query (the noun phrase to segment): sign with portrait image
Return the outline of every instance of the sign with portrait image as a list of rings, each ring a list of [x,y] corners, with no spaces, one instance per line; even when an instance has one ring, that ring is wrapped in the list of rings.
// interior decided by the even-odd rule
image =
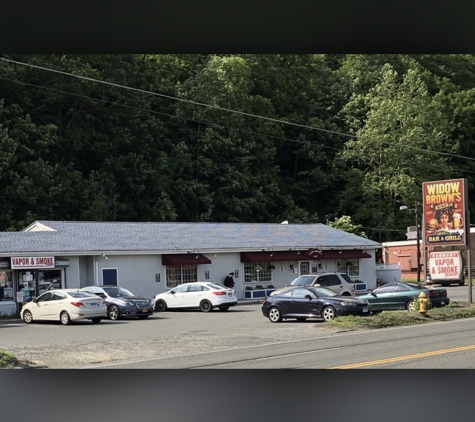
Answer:
[[[422,184],[423,192],[423,226],[422,231],[426,246],[466,246],[467,233],[465,224],[466,218],[466,179],[454,179],[441,181],[425,182]]]

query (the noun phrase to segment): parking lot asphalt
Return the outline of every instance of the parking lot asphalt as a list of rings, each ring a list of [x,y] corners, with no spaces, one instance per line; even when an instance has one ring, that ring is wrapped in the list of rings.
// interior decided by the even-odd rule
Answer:
[[[262,303],[262,299],[240,299],[242,300],[238,300],[237,306],[242,305],[256,304],[260,304]],[[0,324],[13,323],[17,323],[22,320],[18,318],[13,318],[11,319],[0,319]]]

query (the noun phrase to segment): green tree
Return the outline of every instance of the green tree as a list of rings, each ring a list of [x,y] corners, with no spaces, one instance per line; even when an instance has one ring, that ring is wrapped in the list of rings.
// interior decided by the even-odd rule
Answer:
[[[335,221],[331,221],[327,224],[331,227],[350,233],[357,235],[361,237],[367,238],[365,233],[361,228],[362,226],[358,224],[353,224],[350,216],[341,216],[343,217],[333,219]]]
[[[356,138],[347,142],[341,157],[348,165],[346,176],[347,181],[357,181],[358,185],[351,183],[341,196],[342,207],[358,221],[368,226],[379,229],[379,241],[383,240],[382,227],[396,227],[401,217],[396,212],[400,204],[420,202],[422,181],[443,179],[451,176],[452,170],[444,157],[432,152],[444,150],[444,146],[448,141],[449,123],[440,106],[429,94],[419,72],[411,69],[401,76],[389,65],[385,65],[382,69],[380,82],[365,95],[355,95],[344,108],[343,113],[350,128],[354,131]]]

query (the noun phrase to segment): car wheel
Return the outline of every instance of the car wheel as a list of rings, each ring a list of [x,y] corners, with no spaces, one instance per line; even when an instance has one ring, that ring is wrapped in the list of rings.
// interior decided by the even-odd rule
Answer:
[[[458,283],[460,284],[458,285],[462,286],[466,283],[463,281]]]
[[[415,310],[415,305],[414,300],[409,300],[406,304],[406,310],[411,311],[415,311],[416,309]]]
[[[64,311],[60,313],[60,321],[62,325],[66,325],[70,324],[71,321],[68,312]]]
[[[348,292],[344,292],[343,291],[342,296],[350,296],[352,295]]]
[[[307,320],[307,318],[296,318],[298,322],[303,322]]]
[[[143,320],[147,318],[148,318],[149,315],[142,315],[137,317],[142,320]]]
[[[33,318],[31,312],[27,310],[23,312],[23,318],[24,322],[28,324],[32,322],[33,322]]]
[[[273,307],[269,309],[268,313],[268,317],[271,322],[276,323],[282,321],[282,316],[281,312],[278,308],[274,307]]]
[[[327,306],[322,309],[322,316],[325,321],[329,321],[333,320],[336,316],[336,312],[334,308],[330,306]]]
[[[102,318],[93,318],[91,319],[94,324],[97,324],[101,322]]]
[[[108,318],[114,321],[118,319],[119,319],[119,308],[115,305],[111,305],[108,309]]]
[[[200,304],[200,310],[203,312],[210,312],[213,308],[213,307],[210,301],[206,300],[203,300]]]
[[[156,303],[155,307],[156,311],[163,312],[167,310],[167,305],[165,301],[163,300],[158,300]]]
[[[227,311],[229,308],[229,306],[220,306],[219,309],[221,311]]]

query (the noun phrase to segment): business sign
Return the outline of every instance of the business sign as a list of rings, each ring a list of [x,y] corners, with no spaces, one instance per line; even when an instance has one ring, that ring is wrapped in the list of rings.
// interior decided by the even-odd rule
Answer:
[[[47,268],[55,268],[55,257],[11,257],[11,269],[26,269]]]
[[[466,179],[453,179],[451,180],[425,182],[422,184],[423,192],[423,234],[426,247],[439,246],[467,246],[467,228],[465,224],[466,209],[467,203]]]
[[[431,281],[446,280],[461,280],[463,269],[461,253],[460,251],[454,251],[440,252],[430,252],[429,266]]]

